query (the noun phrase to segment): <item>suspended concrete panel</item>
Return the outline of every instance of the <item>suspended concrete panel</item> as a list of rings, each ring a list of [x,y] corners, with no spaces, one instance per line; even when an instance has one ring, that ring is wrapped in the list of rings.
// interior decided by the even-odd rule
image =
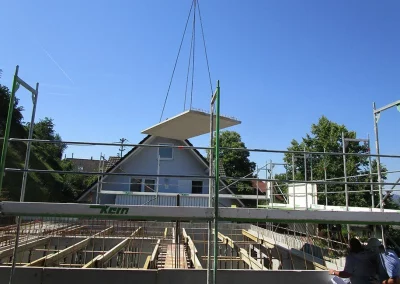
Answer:
[[[141,133],[156,136],[179,140],[183,140],[188,139],[202,135],[210,132],[210,114],[208,113],[196,110],[188,110],[178,115],[168,119],[142,131]],[[220,129],[231,127],[237,125],[241,123],[241,121],[231,118],[223,116],[220,116]],[[216,117],[214,114],[214,130],[215,128],[215,121]]]

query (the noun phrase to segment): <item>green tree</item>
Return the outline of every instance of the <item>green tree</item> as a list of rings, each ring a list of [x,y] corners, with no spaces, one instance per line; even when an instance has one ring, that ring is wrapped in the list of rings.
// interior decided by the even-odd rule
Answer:
[[[10,137],[16,137],[20,138],[25,135],[25,131],[22,126],[23,114],[22,116],[23,107],[19,105],[19,99],[15,97],[14,102],[11,125]],[[0,85],[0,136],[4,137],[5,131],[7,118],[8,114],[8,110],[11,96],[10,90],[6,86]]]
[[[47,140],[56,141],[62,141],[61,136],[55,132],[53,119],[46,117],[45,118],[34,124],[34,130],[33,134],[35,139]],[[62,143],[42,143],[34,145],[39,148],[40,148],[56,159],[61,159],[63,154],[67,147],[67,145]],[[27,126],[29,129],[29,122]]]
[[[344,125],[340,125],[327,119],[324,115],[319,120],[317,124],[312,124],[310,134],[306,134],[302,141],[293,140],[287,150],[296,151],[327,152],[342,153],[342,131],[345,138],[356,138],[356,132],[348,130]],[[326,169],[327,179],[336,178],[336,181],[344,181],[344,170],[343,155],[328,155],[328,156],[316,154],[306,156],[306,169],[304,163],[304,154],[295,154],[294,170],[292,167],[292,154],[285,154],[284,160],[288,164],[287,168],[290,179],[292,176],[292,171],[295,170],[295,180],[314,180],[324,180],[324,169]],[[367,157],[355,156],[346,156],[346,170],[349,181],[366,182],[370,182],[369,171],[369,162]],[[370,190],[370,185],[348,185],[348,191],[361,191],[349,194],[349,206],[370,207],[372,197],[370,192],[360,192],[363,190]],[[328,192],[340,192],[328,194],[328,205],[342,206],[345,205],[344,185],[327,185]],[[365,154],[369,152],[368,146],[355,142],[345,143],[346,147],[346,153],[360,153]],[[321,184],[318,187],[318,200],[319,204],[325,204],[325,186]],[[375,160],[372,161],[372,171],[376,173],[377,165]],[[377,192],[374,194],[375,204],[378,204],[379,196]],[[373,181],[377,182],[377,175],[373,175]],[[382,173],[386,171],[385,167],[381,166]],[[386,180],[386,174],[381,177]],[[374,190],[379,188],[375,185]]]
[[[97,180],[97,176],[92,175],[74,174],[70,173],[72,174],[64,174],[63,179],[63,191],[64,191],[71,195],[73,200],[76,200],[77,197],[95,181]],[[73,171],[74,167],[72,162],[68,160],[62,160],[61,163],[62,169],[65,171]]]
[[[220,158],[227,177],[235,177],[237,178],[247,176],[248,178],[255,177],[252,173],[255,171],[256,165],[255,163],[250,161],[250,152],[246,150],[244,151],[238,151],[227,149],[220,149]],[[247,149],[244,142],[242,140],[240,134],[234,131],[224,131],[220,133],[220,148],[242,148]],[[244,193],[252,193],[252,189],[251,182],[243,181],[237,183],[230,188],[239,192]],[[227,182],[234,182],[228,179]]]
[[[70,202],[74,200],[73,188],[71,188],[64,181],[64,176],[56,173],[31,173],[28,174],[25,201],[60,202]],[[61,158],[65,145],[33,143],[30,158],[29,165],[31,169],[48,170],[61,170]],[[18,172],[7,172],[4,178],[0,199],[14,201],[19,200],[22,181],[22,173]],[[18,105],[19,99],[15,96],[11,125],[10,138],[27,138],[28,134],[29,124],[24,125],[22,112],[24,108]],[[21,169],[24,165],[26,150],[26,143],[18,142],[9,142],[6,160],[6,168],[16,168]],[[34,125],[34,138],[53,140],[61,140],[61,137],[55,133],[53,120],[49,118],[45,118]],[[4,136],[9,104],[11,95],[8,88],[0,85],[0,136]],[[4,141],[0,140],[0,147],[2,147]]]

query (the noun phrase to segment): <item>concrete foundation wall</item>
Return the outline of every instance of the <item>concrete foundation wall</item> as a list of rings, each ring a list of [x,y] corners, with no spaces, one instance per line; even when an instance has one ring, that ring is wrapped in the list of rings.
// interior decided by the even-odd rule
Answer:
[[[155,271],[157,270],[127,270],[109,269],[105,270],[93,269],[75,269],[53,268],[22,268],[18,267],[15,272],[14,283],[23,284],[81,284],[94,283],[98,284],[121,283],[127,284],[132,283],[161,284],[174,284],[179,283],[202,284],[206,283],[207,270],[182,270],[170,269]],[[328,284],[332,276],[328,275],[328,271],[263,271],[241,270],[219,270],[217,280],[218,284],[250,283],[254,284],[277,283],[286,283],[307,284],[311,283]],[[0,267],[0,283],[8,283],[10,267]]]

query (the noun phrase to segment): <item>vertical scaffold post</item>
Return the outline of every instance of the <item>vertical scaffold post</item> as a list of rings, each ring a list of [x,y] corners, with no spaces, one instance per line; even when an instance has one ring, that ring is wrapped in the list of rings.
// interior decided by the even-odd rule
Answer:
[[[212,179],[213,172],[214,150],[213,152],[214,138],[214,97],[212,94],[210,109],[210,144],[209,161],[209,177],[210,175],[209,184],[209,207],[213,207],[213,177]],[[207,244],[208,248],[207,259],[207,284],[212,284],[212,278],[211,269],[212,265],[211,261],[212,247],[211,241],[212,237],[212,222],[208,220],[208,235]]]
[[[31,118],[28,135],[28,139],[25,159],[23,176],[20,195],[20,202],[23,202],[25,197],[26,185],[27,181],[30,156],[33,133],[35,118],[38,95],[39,83],[36,84],[36,89],[32,88],[16,76],[16,80],[23,83],[24,87],[31,91],[33,106]],[[12,259],[12,265],[11,269],[10,274],[9,284],[13,284],[13,278],[15,271],[17,253],[19,242],[20,232],[21,220],[20,216],[17,216],[16,219],[17,226],[15,244],[14,242],[14,247]]]
[[[296,187],[294,180],[295,182],[295,158],[293,153],[291,157],[292,159],[292,178],[293,182],[292,186],[293,190],[293,208],[295,211],[296,207],[295,202],[296,202],[295,191],[295,185]]]
[[[216,124],[215,147],[215,163],[214,167],[215,169],[214,204],[214,251],[213,280],[213,284],[217,284],[217,278],[218,256],[218,209],[219,201],[218,197],[219,193],[219,164],[220,130],[220,83],[218,79],[217,83],[216,100]]]
[[[324,180],[326,183],[327,179],[327,172],[326,155],[324,155],[324,161],[323,165],[324,169]],[[328,205],[328,195],[327,191],[328,193],[327,186],[328,186],[325,182],[325,209]],[[326,153],[326,150],[324,146],[324,153]]]
[[[345,186],[345,199],[346,211],[350,210],[349,209],[349,198],[348,194],[347,175],[346,157],[345,153],[346,145],[345,141],[344,132],[342,132],[342,143],[343,161],[343,166]],[[350,225],[348,224],[346,225],[347,229],[347,237],[349,243],[350,241]]]
[[[383,204],[382,195],[383,197],[382,188],[382,184],[381,186],[382,178],[381,170],[380,155],[379,141],[378,128],[378,121],[380,113],[375,114],[376,108],[375,101],[373,104],[374,130],[375,134],[375,140],[376,154],[379,156],[376,156],[377,168],[378,180],[379,186],[378,184],[379,194],[379,201],[381,212],[383,212]],[[386,245],[383,227],[381,224],[382,242],[382,243],[386,248]]]
[[[8,148],[8,141],[10,133],[11,124],[13,112],[15,98],[15,94],[17,90],[17,82],[19,67],[17,64],[14,76],[13,81],[12,89],[10,98],[8,111],[6,125],[4,136],[2,151],[2,153],[0,163],[0,193],[1,193],[3,181],[5,166],[6,157]]]
[[[369,174],[370,182],[371,200],[372,204],[371,211],[375,208],[374,193],[373,177],[372,172],[372,158],[373,157],[369,156]],[[368,133],[368,153],[370,156],[371,152],[370,141],[370,137]],[[376,225],[374,225],[373,228],[374,237],[377,237],[376,230]]]

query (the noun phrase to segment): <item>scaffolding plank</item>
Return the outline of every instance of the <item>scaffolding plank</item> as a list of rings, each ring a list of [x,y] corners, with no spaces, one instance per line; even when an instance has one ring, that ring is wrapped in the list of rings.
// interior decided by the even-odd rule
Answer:
[[[196,110],[188,110],[184,112],[166,120],[155,125],[142,131],[141,133],[156,136],[179,140],[184,140],[199,136],[210,132],[210,114],[208,113]],[[242,123],[238,120],[224,116],[220,116],[220,129],[222,129],[234,126]],[[215,123],[216,119],[214,114],[214,130],[215,128]]]

